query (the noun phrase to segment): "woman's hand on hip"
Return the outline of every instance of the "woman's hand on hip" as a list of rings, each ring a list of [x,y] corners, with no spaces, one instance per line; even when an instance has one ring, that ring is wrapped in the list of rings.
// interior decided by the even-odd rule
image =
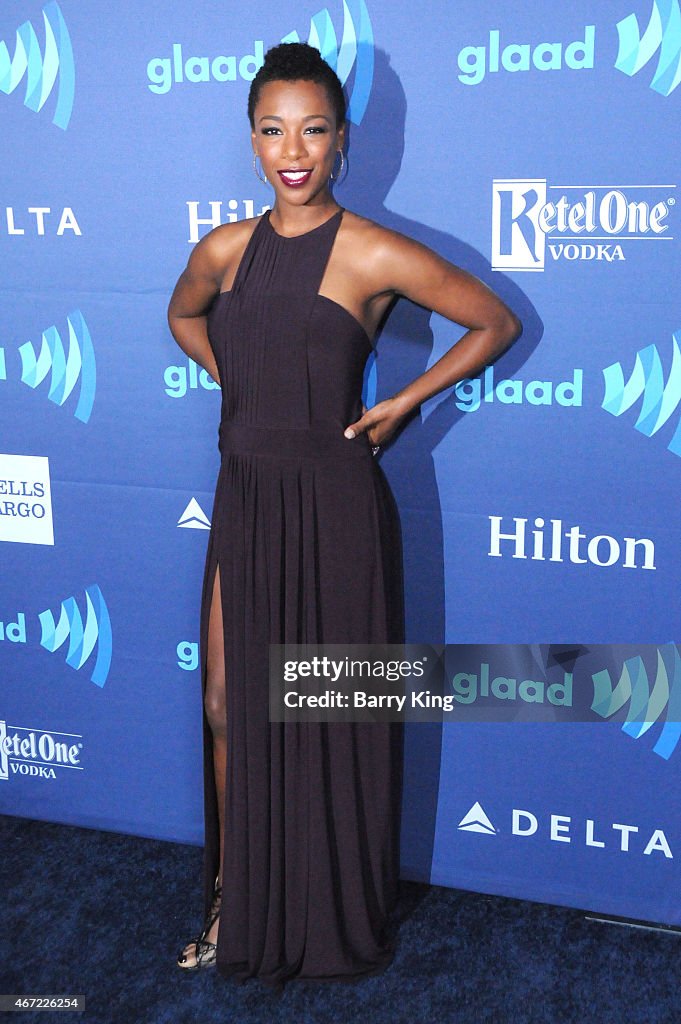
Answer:
[[[378,403],[369,409],[362,403],[363,414],[360,419],[348,425],[344,432],[346,438],[354,438],[365,431],[372,446],[383,445],[391,437],[408,410],[401,398],[393,397]]]

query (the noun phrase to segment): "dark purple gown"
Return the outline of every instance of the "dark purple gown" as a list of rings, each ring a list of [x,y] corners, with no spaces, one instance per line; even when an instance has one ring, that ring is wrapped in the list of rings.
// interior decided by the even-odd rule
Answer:
[[[269,722],[269,643],[402,643],[403,602],[399,521],[392,493],[365,434],[347,440],[344,428],[360,417],[363,374],[372,343],[354,315],[318,292],[344,210],[340,209],[320,226],[295,238],[278,235],[265,212],[249,240],[231,290],[218,295],[208,315],[208,332],[223,386],[219,446],[221,454],[203,582],[200,635],[202,689],[205,693],[209,612],[216,566],[220,571],[226,677],[227,755],[222,909],[217,950],[217,971],[240,982],[254,976],[278,989],[289,979],[349,980],[383,971],[395,954],[390,918],[398,887],[403,734],[401,722]],[[219,825],[210,727],[203,711],[205,836],[204,915],[208,910],[219,865]]]

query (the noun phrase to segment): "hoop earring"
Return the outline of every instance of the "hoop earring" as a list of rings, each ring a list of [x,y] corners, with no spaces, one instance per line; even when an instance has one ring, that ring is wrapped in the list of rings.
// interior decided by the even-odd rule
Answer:
[[[336,175],[331,174],[329,178],[333,181],[337,181],[339,179],[344,167],[344,155],[342,150],[338,151],[341,157],[341,162],[340,167]]]
[[[258,170],[257,165],[257,153],[254,152],[253,159],[253,168],[257,176],[262,183],[267,184],[269,183],[267,177],[262,177]]]

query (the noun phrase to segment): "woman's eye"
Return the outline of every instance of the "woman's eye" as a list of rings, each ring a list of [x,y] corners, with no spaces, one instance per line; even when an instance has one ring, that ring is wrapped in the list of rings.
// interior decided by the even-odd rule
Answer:
[[[267,136],[268,135],[280,134],[281,130],[275,126],[269,126],[262,129],[262,134]],[[304,130],[310,133],[318,134],[327,132],[327,128],[323,126],[310,126]]]

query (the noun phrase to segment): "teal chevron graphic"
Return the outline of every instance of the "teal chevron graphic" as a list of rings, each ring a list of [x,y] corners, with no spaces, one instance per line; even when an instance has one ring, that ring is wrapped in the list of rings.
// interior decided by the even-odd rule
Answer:
[[[636,15],[632,14],[617,23],[619,46],[615,67],[629,76],[635,75],[649,62],[656,52],[660,51],[656,70],[650,88],[666,97],[678,86],[681,79],[681,11],[678,0],[654,0],[651,16],[645,31],[642,36]]]
[[[681,401],[681,352],[679,348],[679,332],[672,335],[672,366],[666,382],[660,356],[656,346],[651,344],[637,353],[634,368],[629,379],[625,384],[621,363],[614,363],[603,370],[605,390],[601,408],[615,416],[621,416],[643,395],[643,402],[634,427],[649,438],[660,429],[674,413]],[[681,456],[681,423],[679,423],[667,448],[677,456]]]
[[[68,637],[70,641],[65,663],[77,670],[81,669],[97,644],[97,658],[90,677],[92,682],[103,688],[107,678],[112,658],[112,630],[108,610],[99,586],[94,584],[86,588],[86,615],[85,624],[75,598],[71,597],[61,602],[61,611],[58,624],[49,609],[39,614],[42,631],[41,645],[52,653],[60,648]]]
[[[668,760],[681,738],[681,659],[676,644],[668,644],[658,648],[656,676],[651,690],[647,672],[641,656],[629,658],[624,663],[618,683],[613,687],[609,672],[605,670],[593,675],[594,695],[592,710],[603,718],[608,718],[620,710],[629,701],[626,718],[621,730],[636,740],[646,733],[651,726],[661,718],[666,709],[666,720],[652,751]]]
[[[0,41],[0,91],[9,95],[17,88],[26,75],[25,106],[35,112],[40,111],[57,84],[57,101],[52,123],[64,130],[68,127],[73,107],[75,87],[75,70],[72,46],[68,30],[59,6],[56,0],[52,0],[42,10],[45,33],[45,48],[42,54],[36,33],[30,21],[25,22],[17,29],[14,55],[11,60],[6,42]]]
[[[21,381],[34,389],[42,382],[51,369],[51,379],[48,398],[61,407],[69,396],[80,377],[80,393],[74,416],[84,422],[88,422],[93,407],[96,387],[96,371],[94,351],[89,330],[80,310],[74,310],[67,318],[69,338],[68,355],[56,326],[51,326],[43,332],[41,349],[38,357],[31,342],[27,342],[19,347],[22,363]]]
[[[368,11],[364,0],[343,0],[344,22],[340,45],[328,10],[323,9],[312,17],[307,42],[318,49],[324,58],[336,72],[343,85],[347,84],[354,67],[354,78],[347,111],[347,119],[359,126],[366,110],[373,80],[374,58],[374,37]],[[281,42],[300,42],[300,36],[294,31],[283,38]]]

